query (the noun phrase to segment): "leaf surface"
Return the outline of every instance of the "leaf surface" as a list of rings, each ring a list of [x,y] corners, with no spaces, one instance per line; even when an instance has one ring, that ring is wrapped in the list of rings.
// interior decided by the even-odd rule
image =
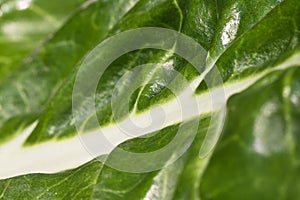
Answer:
[[[9,199],[208,199],[299,199],[299,174],[300,89],[300,50],[299,46],[300,30],[300,3],[296,0],[232,1],[184,0],[126,1],[97,1],[82,5],[64,25],[31,56],[11,73],[10,78],[2,78],[0,82],[0,143],[1,161],[3,169],[0,182],[0,198]],[[118,33],[140,27],[160,27],[175,30],[190,36],[208,51],[205,69],[217,68],[223,81],[227,104],[226,120],[222,134],[215,148],[205,158],[200,158],[199,154],[214,115],[220,108],[211,107],[204,101],[210,92],[217,90],[219,85],[208,90],[207,82],[199,80],[200,74],[187,61],[171,52],[154,49],[141,49],[123,55],[110,64],[99,81],[95,96],[96,108],[99,124],[106,130],[116,127],[129,117],[134,116],[142,122],[142,116],[159,106],[166,108],[176,100],[175,95],[167,88],[171,85],[180,93],[184,93],[187,88],[174,73],[167,76],[170,81],[158,80],[161,74],[158,68],[145,68],[127,82],[122,82],[119,91],[120,96],[126,96],[131,85],[138,82],[144,82],[131,96],[128,107],[129,113],[121,110],[119,118],[115,119],[112,114],[111,97],[120,78],[139,65],[154,63],[178,71],[191,85],[195,85],[192,99],[203,104],[201,112],[188,116],[183,120],[179,118],[143,137],[134,138],[121,143],[118,147],[132,153],[147,153],[154,152],[168,145],[174,139],[180,127],[184,127],[183,136],[188,137],[193,134],[190,124],[198,122],[198,130],[192,143],[184,154],[172,164],[167,163],[181,151],[176,148],[164,161],[166,166],[151,172],[137,173],[124,172],[103,164],[87,153],[80,144],[72,115],[72,95],[74,83],[82,62],[93,47],[105,39]],[[116,158],[118,148],[102,156],[108,162]],[[82,110],[83,122],[87,123],[93,112],[89,110]],[[20,132],[35,120],[38,124],[26,134]],[[23,167],[12,167],[12,162],[26,157]],[[94,96],[83,96],[83,103],[90,103]],[[130,159],[124,158],[124,166],[130,164]],[[85,127],[87,134],[96,127]],[[209,79],[214,79],[213,73],[207,73]],[[169,115],[179,112],[177,107],[174,112]],[[152,165],[150,160],[145,166]],[[0,75],[8,72],[0,71]],[[7,147],[13,147],[10,152]]]

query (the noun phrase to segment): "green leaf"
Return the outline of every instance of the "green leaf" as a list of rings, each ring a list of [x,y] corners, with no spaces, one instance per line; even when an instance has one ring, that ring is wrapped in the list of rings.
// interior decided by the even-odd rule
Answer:
[[[203,199],[239,199],[242,195],[244,199],[298,199],[300,194],[298,189],[300,184],[299,134],[300,127],[299,118],[300,113],[299,104],[300,71],[299,68],[274,73],[266,77],[257,83],[245,92],[235,96],[229,101],[229,109],[227,121],[222,138],[217,147],[204,174],[200,189]]]
[[[77,169],[70,170],[59,174],[47,175],[40,174],[30,175],[29,177],[25,176],[20,177],[13,179],[9,179],[8,181],[0,183],[1,192],[0,197],[2,199],[65,199],[69,198],[80,199],[84,199],[91,198],[93,189],[93,183],[96,184],[97,176],[102,167],[100,163],[96,161],[87,164]]]
[[[0,160],[3,170],[0,174],[0,199],[203,199],[300,199],[299,167],[300,95],[300,49],[299,45],[300,31],[300,4],[298,0],[228,1],[191,0],[117,1],[100,0],[87,2],[79,9],[33,54],[18,67],[11,70],[9,78],[3,78],[8,72],[0,71],[3,75],[0,84],[0,154]],[[135,116],[142,124],[145,115],[159,106],[166,109],[176,101],[176,95],[169,89],[171,85],[178,93],[183,94],[191,84],[195,90],[190,98],[202,104],[201,111],[191,114],[183,119],[176,117],[180,110],[176,105],[166,116],[174,116],[174,120],[169,121],[145,136],[134,138],[121,143],[111,152],[96,159],[93,153],[89,154],[84,148],[78,135],[72,110],[72,94],[76,77],[87,59],[91,66],[105,58],[98,54],[91,58],[91,50],[100,42],[120,32],[142,27],[159,27],[171,29],[188,35],[204,47],[208,52],[205,69],[210,71],[206,76],[211,80],[216,80],[213,70],[218,70],[224,85],[227,111],[225,124],[221,137],[215,147],[204,157],[199,156],[201,146],[214,143],[213,138],[220,133],[209,133],[210,127],[215,126],[214,115],[220,111],[221,106],[211,107],[207,101],[210,92],[217,92],[221,84],[208,89],[209,84],[202,80],[198,71],[187,61],[172,52],[154,49],[140,49],[123,55],[110,64],[99,81],[95,96],[82,94],[82,109],[79,116],[83,118],[82,122],[85,135],[91,135],[90,131],[99,131],[95,125],[89,126],[89,121],[94,111],[86,109],[86,103],[91,103],[95,99],[98,121],[104,134],[115,134],[114,130],[125,120]],[[138,159],[140,154],[156,152],[172,143],[181,128],[183,138],[192,138],[192,144],[183,142],[157,162]],[[150,172],[134,173],[114,168],[112,164],[117,162],[127,169],[140,164],[140,168],[161,164],[165,166]],[[113,117],[111,99],[117,84],[120,97],[120,116]],[[167,74],[167,82],[161,78],[160,66],[168,66],[180,73],[187,80],[188,84],[183,83],[178,74]],[[139,82],[144,83],[130,97],[129,105],[123,106],[122,100],[129,95],[130,87]],[[142,68],[135,77],[128,73],[137,66],[156,62],[159,67]],[[120,148],[137,156],[120,157]],[[119,83],[120,79],[129,74],[129,79]],[[197,133],[193,136],[194,124],[198,124]],[[185,146],[189,147],[181,156],[181,151]],[[12,60],[19,64],[21,57]],[[22,167],[13,164],[17,162],[22,163]],[[25,128],[37,121],[22,133]],[[181,157],[173,162],[175,156]]]
[[[63,4],[56,0],[49,2],[39,0],[31,1],[30,0],[26,1],[11,1],[5,0],[0,2],[0,22],[1,26],[0,33],[0,66],[1,64],[0,73],[0,80],[9,74],[9,72],[13,71],[24,58],[28,54],[41,43],[43,38],[51,33],[62,25],[73,10],[77,8],[80,4],[84,2],[83,0],[68,1]]]
[[[62,85],[64,79],[72,70],[74,66],[89,49],[102,40],[106,36],[108,31],[127,11],[134,4],[131,2],[121,2],[118,9],[115,5],[118,1],[111,3],[99,1],[86,4],[80,9],[65,23],[63,27],[56,32],[41,48],[17,68],[12,72],[10,76],[2,81],[0,85],[0,103],[1,107],[0,120],[0,127],[5,125],[6,121],[12,118],[22,116],[26,121],[26,115],[31,114],[40,114],[48,103],[48,101],[54,94],[58,87]],[[9,137],[5,132],[1,132],[2,137],[0,141]],[[99,7],[104,10],[98,12]],[[109,20],[103,20],[103,19],[111,17]],[[115,13],[116,17],[112,17]]]

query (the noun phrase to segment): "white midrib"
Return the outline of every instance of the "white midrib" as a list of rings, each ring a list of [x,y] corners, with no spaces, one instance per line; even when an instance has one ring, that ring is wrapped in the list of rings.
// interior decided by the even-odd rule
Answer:
[[[36,126],[36,121],[17,137],[0,147],[0,160],[1,166],[0,175],[0,179],[4,179],[20,175],[35,173],[54,173],[68,169],[74,168],[88,162],[98,156],[104,154],[109,154],[113,148],[102,149],[99,155],[91,155],[86,149],[78,136],[68,139],[60,141],[51,141],[39,144],[29,147],[23,147],[22,145]],[[224,89],[225,99],[226,101],[229,97],[246,89],[267,74],[274,71],[288,68],[294,66],[300,65],[300,53],[296,53],[281,64],[259,74],[254,77],[250,77],[233,83],[227,84],[224,87],[216,88],[209,93],[205,93],[197,96],[184,91],[181,95],[187,95],[185,104],[189,106],[188,101],[196,101],[199,107],[199,110],[189,112],[189,116],[181,117],[181,109],[176,99],[160,106],[166,113],[163,125],[153,126],[155,128],[147,130],[147,133],[156,131],[168,126],[196,117],[202,114],[211,112],[219,109],[224,105],[224,101],[214,101],[213,108],[211,101],[211,94]],[[87,134],[88,138],[101,132],[112,144],[117,145],[129,139],[146,134],[146,132],[135,131],[134,129],[130,130],[131,136],[124,134],[118,127],[122,125],[126,121],[105,127],[100,130]],[[146,122],[149,118],[149,113],[155,111],[156,107],[147,112],[139,115],[131,115],[130,120],[137,122]],[[192,87],[199,84],[203,79],[199,78],[190,83]],[[151,116],[154,117],[161,117],[159,116]]]

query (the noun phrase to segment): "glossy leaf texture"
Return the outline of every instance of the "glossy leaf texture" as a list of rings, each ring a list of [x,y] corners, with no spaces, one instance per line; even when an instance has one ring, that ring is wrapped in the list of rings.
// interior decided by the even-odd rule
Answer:
[[[0,90],[0,103],[1,107],[0,122],[1,129],[6,129],[11,126],[20,125],[20,121],[27,124],[37,117],[45,108],[50,98],[60,86],[67,75],[86,52],[105,37],[109,28],[122,16],[122,12],[124,13],[132,6],[133,2],[121,2],[117,8],[116,4],[120,2],[111,3],[104,1],[87,3],[72,15],[75,15],[67,21],[61,29],[60,29],[42,46],[33,55],[26,58],[26,62],[21,63],[9,76],[1,81]],[[1,131],[2,136],[0,141],[5,140],[13,135],[15,130],[11,131]],[[101,6],[102,12],[97,12]]]
[[[1,26],[0,35],[0,45],[1,53],[0,66],[1,64],[0,75],[1,79],[8,75],[10,71],[13,71],[24,58],[28,54],[41,43],[44,38],[58,29],[62,25],[75,9],[77,9],[85,0],[78,0],[67,2],[60,4],[60,1],[55,1],[47,2],[39,0],[32,1],[30,0],[25,0],[10,1],[4,0],[0,2],[0,22]]]
[[[273,199],[277,198],[286,199],[295,199],[299,198],[299,175],[300,171],[299,142],[299,116],[300,112],[299,105],[299,69],[295,68],[282,72],[282,71],[271,74],[260,81],[250,88],[245,92],[235,96],[229,101],[229,111],[226,125],[223,136],[216,149],[204,174],[200,188],[204,199],[239,199],[242,195],[244,199]]]
[[[191,116],[188,120],[172,124],[146,137],[130,139],[118,146],[130,152],[142,153],[155,151],[167,145],[174,137],[182,124],[199,120],[198,132],[189,149],[175,162],[162,169],[145,173],[132,173],[119,171],[103,164],[95,159],[73,169],[64,168],[57,172],[49,174],[35,173],[0,180],[0,199],[181,199],[300,199],[300,165],[300,69],[300,4],[298,0],[229,1],[191,0],[119,0],[113,1],[101,0],[87,2],[74,12],[61,28],[52,30],[53,35],[49,38],[33,53],[20,63],[28,49],[18,51],[12,59],[8,77],[4,78],[9,71],[0,71],[0,78],[0,142],[3,146],[17,138],[22,130],[34,121],[38,122],[36,127],[22,142],[20,149],[26,151],[44,144],[53,144],[53,152],[57,151],[55,143],[71,140],[77,137],[72,112],[72,92],[77,73],[83,60],[92,48],[105,39],[123,31],[143,27],[162,27],[178,31],[191,37],[205,48],[209,53],[205,68],[216,67],[219,71],[228,97],[226,119],[220,140],[207,157],[199,158],[199,151],[209,127],[211,117],[215,110]],[[100,125],[104,127],[113,126],[120,121],[113,118],[110,100],[115,86],[120,78],[136,66],[149,63],[156,63],[163,66],[170,65],[191,83],[199,78],[199,74],[189,63],[179,56],[166,51],[150,49],[142,49],[125,54],[114,61],[104,73],[99,82],[95,97],[97,115]],[[173,73],[168,76],[170,83],[155,80],[160,71],[155,68],[142,71],[128,83],[124,83],[124,88],[136,81],[145,80],[143,86],[134,93],[128,106],[130,113],[138,115],[148,111],[158,105],[164,105],[176,98],[168,88],[168,84],[172,84],[182,93],[186,88]],[[210,92],[203,80],[196,85],[194,95],[196,99]],[[61,164],[75,157],[70,157],[48,165]],[[106,160],[113,159],[117,149],[106,156]],[[5,38],[4,43],[13,48],[14,42]],[[16,45],[23,45],[29,41],[20,39]],[[190,135],[191,129],[185,128],[184,135]],[[76,3],[65,4],[71,9]],[[89,115],[92,111],[86,110],[84,115]],[[129,117],[126,112],[121,118]],[[3,18],[4,23],[10,19]],[[35,37],[41,38],[44,33]],[[87,101],[92,97],[86,96]],[[19,63],[19,67],[12,67]],[[119,91],[125,94],[126,90]]]

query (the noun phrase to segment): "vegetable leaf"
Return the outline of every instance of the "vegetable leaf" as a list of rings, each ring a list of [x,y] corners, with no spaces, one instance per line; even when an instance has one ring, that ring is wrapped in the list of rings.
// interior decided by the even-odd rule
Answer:
[[[16,42],[1,31],[0,46],[11,48],[8,52],[1,51],[1,59],[13,54],[7,61],[0,62],[7,69],[0,70],[0,160],[1,164],[0,179],[0,199],[279,199],[299,199],[300,121],[300,49],[299,45],[300,31],[300,2],[296,0],[231,1],[187,0],[132,0],[120,0],[112,1],[101,0],[85,2],[62,26],[56,25],[53,35],[23,61],[24,56],[37,44],[36,40],[49,33],[49,29],[30,34]],[[158,27],[171,29],[190,36],[208,51],[205,69],[218,69],[224,85],[227,113],[222,135],[215,147],[204,157],[199,157],[199,151],[205,143],[215,113],[219,112],[222,107],[209,107],[206,101],[210,92],[218,91],[220,84],[211,89],[190,63],[172,52],[154,49],[140,49],[124,54],[110,64],[100,79],[94,96],[82,95],[83,100],[80,115],[83,119],[82,123],[87,124],[93,111],[86,109],[85,104],[95,100],[96,112],[101,129],[108,130],[109,135],[126,119],[133,116],[142,124],[143,116],[158,107],[167,108],[177,99],[175,93],[169,89],[171,84],[180,93],[184,93],[188,88],[175,73],[166,75],[169,82],[160,79],[160,66],[174,69],[193,86],[194,91],[191,98],[203,104],[201,112],[193,113],[183,119],[176,117],[180,110],[176,105],[170,114],[176,119],[144,135],[119,143],[117,148],[105,155],[91,155],[84,148],[76,129],[72,106],[72,93],[77,76],[86,60],[94,64],[102,59],[100,55],[90,60],[89,53],[97,44],[118,33],[141,27]],[[161,162],[165,167],[139,173],[126,172],[112,167],[111,162],[120,162],[125,168],[135,162],[129,157],[118,157],[120,148],[134,154],[155,152],[171,143],[181,129],[183,138],[193,137],[194,124],[199,125],[191,144],[179,143],[189,148],[172,163],[174,157],[180,155],[181,147],[176,148]],[[52,18],[56,20],[68,15],[36,0],[26,11],[13,11],[0,17],[0,23],[4,25],[22,15],[29,24],[36,18],[30,13],[36,4],[49,9]],[[128,113],[121,110],[119,118],[114,117],[111,102],[117,84],[121,85],[117,93],[122,97],[128,95],[128,88],[138,82],[144,82],[129,98]],[[155,62],[159,67],[144,68],[121,83],[117,82],[136,66]],[[83,126],[83,133],[88,135],[98,127]],[[71,11],[81,1],[63,5]],[[206,76],[212,80],[216,79],[211,70]],[[14,45],[21,45],[24,49],[15,50]],[[143,166],[156,165],[150,161]],[[2,9],[6,2],[0,4]]]

